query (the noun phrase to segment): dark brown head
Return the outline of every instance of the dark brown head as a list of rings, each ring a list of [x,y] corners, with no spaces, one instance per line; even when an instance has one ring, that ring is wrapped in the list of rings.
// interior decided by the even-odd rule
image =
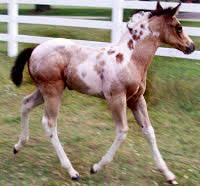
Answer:
[[[179,10],[181,4],[179,4],[174,8],[169,8],[163,9],[159,2],[157,4],[156,10],[152,11],[150,17],[150,29],[154,32],[158,33],[159,34],[160,42],[166,44],[170,45],[170,46],[179,50],[185,53],[185,54],[189,54],[193,52],[195,50],[195,46],[193,42],[187,34],[183,31],[181,23],[180,23],[176,17],[177,14]]]

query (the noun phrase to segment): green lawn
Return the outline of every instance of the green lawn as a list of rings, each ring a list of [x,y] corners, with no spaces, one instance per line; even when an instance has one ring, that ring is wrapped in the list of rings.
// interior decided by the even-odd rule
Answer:
[[[12,149],[13,145],[17,142],[20,131],[20,104],[23,97],[31,93],[35,88],[30,79],[26,70],[23,84],[21,88],[16,88],[9,79],[9,75],[14,59],[6,56],[6,44],[1,42],[0,45],[0,156],[0,185],[30,185],[39,186],[47,185],[51,186],[58,185],[109,185],[146,186],[167,185],[163,176],[155,170],[148,145],[142,136],[140,130],[130,112],[128,110],[128,119],[130,130],[127,138],[115,157],[112,163],[96,175],[89,175],[90,166],[101,158],[110,146],[114,138],[114,125],[106,103],[100,99],[70,91],[65,92],[62,99],[62,104],[59,116],[58,125],[59,135],[63,146],[74,166],[81,175],[81,179],[80,183],[75,183],[71,181],[65,170],[61,168],[53,148],[42,129],[41,120],[43,113],[43,107],[41,106],[36,109],[31,113],[30,124],[30,141],[22,151],[17,155],[17,159],[13,161]],[[177,176],[177,180],[181,186],[199,186],[200,174],[200,160],[199,156],[200,140],[200,62],[196,60],[188,60],[173,58],[155,57],[154,61],[149,70],[148,75],[147,91],[145,96],[148,102],[149,114],[157,136],[158,144],[165,160]],[[41,26],[20,25],[20,34],[28,34],[50,36],[103,41],[109,41],[110,39],[108,31],[95,29],[86,29],[57,27],[59,28]],[[0,32],[6,31],[5,24],[1,24],[0,28]],[[28,44],[20,44],[20,50],[31,45]]]
[[[165,179],[159,173],[154,170],[153,161],[147,144],[143,137],[130,112],[128,112],[128,119],[130,130],[127,139],[115,157],[113,162],[102,171],[96,175],[89,175],[89,169],[92,164],[99,160],[109,147],[114,137],[114,126],[107,106],[105,102],[97,98],[91,97],[74,92],[66,91],[63,97],[61,109],[58,122],[58,127],[60,138],[65,150],[76,168],[82,176],[81,185],[135,185],[139,186],[144,185],[165,185]],[[200,158],[199,160],[200,138],[199,134],[200,128],[200,63],[197,61],[168,58],[156,57],[152,66],[150,67],[148,79],[148,89],[146,97],[148,101],[149,113],[156,132],[158,143],[161,151],[170,168],[175,172],[180,185],[199,185],[200,173]],[[42,106],[32,112],[30,122],[31,135],[29,143],[26,146],[18,155],[16,161],[13,160],[12,151],[12,147],[17,141],[20,131],[20,103],[23,97],[31,93],[35,88],[26,74],[23,86],[19,89],[14,86],[9,79],[9,72],[13,63],[13,59],[6,57],[2,52],[0,55],[0,124],[0,129],[1,133],[0,140],[0,185],[71,185],[72,183],[64,169],[61,168],[53,148],[45,135],[41,125],[42,110]]]

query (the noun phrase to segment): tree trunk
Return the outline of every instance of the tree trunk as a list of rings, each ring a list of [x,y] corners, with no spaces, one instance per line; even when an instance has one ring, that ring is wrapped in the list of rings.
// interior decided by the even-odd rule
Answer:
[[[50,10],[51,6],[49,5],[36,5],[35,8],[36,13],[37,12],[41,12],[45,11]]]

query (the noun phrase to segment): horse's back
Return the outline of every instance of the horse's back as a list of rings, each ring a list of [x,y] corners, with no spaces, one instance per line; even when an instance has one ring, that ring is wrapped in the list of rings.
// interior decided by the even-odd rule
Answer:
[[[77,71],[77,67],[91,56],[91,53],[95,53],[96,49],[83,46],[77,44],[69,40],[65,39],[54,39],[45,42],[35,48],[31,56],[29,63],[29,70],[31,75],[34,80],[38,85],[45,84],[55,84],[56,81],[63,81],[64,83],[69,85],[68,89],[69,88],[77,90],[79,89],[82,93],[89,89],[82,81],[80,77],[78,76]]]
[[[62,78],[62,72],[65,65],[69,57],[70,56],[65,55],[65,58],[63,57],[62,52],[63,51],[65,47],[73,45],[73,43],[68,40],[60,39],[54,39],[45,42],[36,47],[33,52],[29,61],[29,70],[31,75],[37,83],[41,83],[45,81],[47,82],[55,81]]]
[[[74,45],[75,45],[72,41],[67,39],[62,38],[58,38],[56,39],[52,39],[45,42],[44,42],[36,47],[33,52],[31,56],[31,60],[37,61],[39,63],[38,61],[41,59],[45,59],[49,57],[50,56],[52,56],[52,52],[57,52],[55,51],[59,52],[60,49],[69,48]]]

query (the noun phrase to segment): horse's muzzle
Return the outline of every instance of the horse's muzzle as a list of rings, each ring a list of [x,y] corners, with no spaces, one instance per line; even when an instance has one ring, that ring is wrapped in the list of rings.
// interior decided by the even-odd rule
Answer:
[[[194,43],[191,43],[186,49],[184,52],[186,54],[190,54],[195,50],[195,46]]]

